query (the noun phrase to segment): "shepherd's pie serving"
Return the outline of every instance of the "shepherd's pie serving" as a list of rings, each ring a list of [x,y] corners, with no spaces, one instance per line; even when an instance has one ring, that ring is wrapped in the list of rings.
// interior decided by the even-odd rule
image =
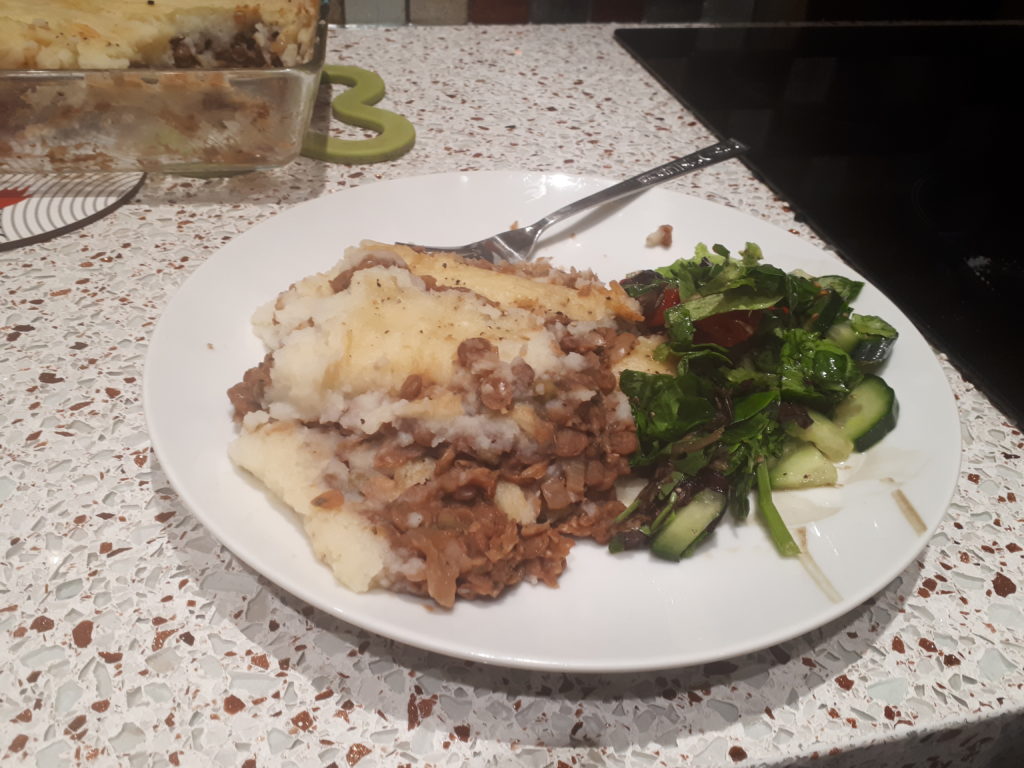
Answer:
[[[651,367],[650,342],[633,332],[642,316],[637,305],[615,282],[606,287],[589,272],[564,272],[545,262],[499,266],[364,241],[331,270],[298,281],[254,315],[254,329],[267,347],[266,357],[228,392],[241,431],[229,450],[232,459],[300,515],[315,551],[346,587],[360,592],[377,587],[428,596],[442,606],[452,606],[456,598],[493,597],[523,580],[555,585],[576,536],[607,542],[622,508],[614,490],[637,443],[629,405],[616,384],[619,369]]]

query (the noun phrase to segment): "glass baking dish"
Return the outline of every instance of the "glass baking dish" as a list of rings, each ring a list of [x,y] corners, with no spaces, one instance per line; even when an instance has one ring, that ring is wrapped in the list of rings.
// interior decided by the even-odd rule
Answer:
[[[70,70],[0,70],[0,173],[30,173],[136,171],[188,174],[220,174],[284,166],[298,156],[308,125],[325,56],[327,31],[325,2],[322,7],[313,56],[308,63],[292,67],[270,68]]]

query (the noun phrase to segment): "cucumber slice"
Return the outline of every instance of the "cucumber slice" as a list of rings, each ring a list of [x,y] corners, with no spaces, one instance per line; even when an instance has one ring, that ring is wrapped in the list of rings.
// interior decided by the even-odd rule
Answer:
[[[831,462],[838,462],[845,461],[853,451],[853,442],[839,426],[819,412],[808,409],[808,414],[813,422],[806,428],[802,428],[794,422],[787,423],[785,428],[787,433],[793,437],[814,444]]]
[[[826,337],[848,353],[852,359],[863,366],[876,366],[888,359],[897,340],[895,336],[891,337],[876,335],[859,334],[849,321],[843,321],[833,325],[828,329]]]
[[[896,337],[870,336],[862,336],[850,353],[855,361],[864,365],[877,365],[885,361],[890,355],[896,341]]]
[[[661,529],[651,543],[651,550],[653,554],[666,559],[679,560],[690,546],[696,542],[722,515],[725,509],[726,495],[708,488],[697,493],[692,500],[679,510]]]
[[[769,467],[769,479],[773,489],[788,490],[833,485],[837,482],[838,474],[836,467],[814,444],[793,440],[784,448],[782,456]]]
[[[833,420],[853,442],[855,451],[864,451],[879,441],[895,427],[898,417],[898,403],[893,390],[879,376],[867,375],[836,408]]]
[[[825,336],[846,352],[851,353],[857,345],[859,340],[859,336],[848,321],[844,321],[835,324],[830,328]]]

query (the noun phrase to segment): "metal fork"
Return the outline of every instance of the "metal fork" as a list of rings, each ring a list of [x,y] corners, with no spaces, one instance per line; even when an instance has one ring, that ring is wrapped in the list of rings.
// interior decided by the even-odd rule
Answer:
[[[728,159],[745,151],[746,147],[737,140],[728,139],[651,169],[562,207],[534,223],[524,227],[509,230],[482,240],[459,246],[445,247],[406,243],[398,243],[422,252],[439,252],[454,253],[463,257],[484,259],[492,263],[506,261],[515,262],[529,260],[542,232],[556,222],[595,206],[634,194],[682,175]]]

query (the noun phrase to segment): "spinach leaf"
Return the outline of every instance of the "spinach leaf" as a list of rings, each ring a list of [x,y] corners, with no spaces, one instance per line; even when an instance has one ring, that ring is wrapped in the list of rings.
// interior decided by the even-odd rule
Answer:
[[[665,312],[665,327],[668,338],[674,349],[686,349],[691,346],[696,328],[689,310],[686,306],[680,304],[669,308]]]
[[[754,481],[754,475],[757,465],[767,457],[774,457],[780,454],[785,434],[777,418],[774,405],[778,400],[778,391],[766,393],[756,393],[762,400],[765,395],[772,395],[772,402],[752,415],[731,425],[722,433],[721,444],[726,450],[726,466],[725,473],[730,482],[729,509],[736,518],[743,519],[749,512],[749,493]]]
[[[834,291],[839,294],[847,304],[853,303],[859,295],[864,285],[863,282],[850,279],[842,276],[832,275],[827,275],[814,278],[813,279],[821,288]]]
[[[696,428],[708,423],[716,414],[715,405],[707,395],[701,381],[692,374],[676,376],[665,374],[650,374],[626,369],[620,376],[620,388],[628,398],[637,428],[637,433],[640,449],[631,457],[635,467],[649,464],[664,452],[671,444]]]
[[[749,266],[754,266],[764,257],[760,246],[755,243],[747,242],[744,248],[739,254],[743,263]]]
[[[779,400],[779,394],[778,390],[773,389],[764,391],[754,392],[733,401],[733,423],[743,421],[762,411],[769,405]]]
[[[854,314],[850,316],[851,327],[858,335],[865,336],[879,336],[885,338],[895,338],[899,335],[894,327],[880,317],[868,315],[858,315]]]
[[[678,354],[677,369],[679,375],[693,373],[707,378],[709,383],[718,384],[721,378],[720,371],[723,367],[731,366],[733,362],[725,349],[713,344],[703,344]]]
[[[783,400],[801,403],[820,410],[827,411],[850,392],[862,379],[863,375],[849,354],[833,342],[802,329],[788,329],[780,332],[782,344],[779,354],[779,366],[781,395]]]

